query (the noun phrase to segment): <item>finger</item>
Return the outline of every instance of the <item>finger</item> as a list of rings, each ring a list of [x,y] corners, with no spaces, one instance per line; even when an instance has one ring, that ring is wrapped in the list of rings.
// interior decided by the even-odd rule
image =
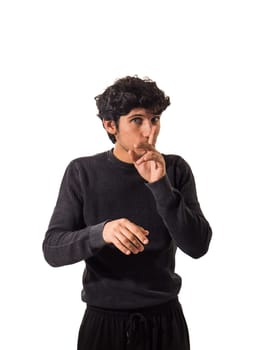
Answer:
[[[144,162],[153,161],[157,163],[160,162],[160,158],[158,154],[155,152],[147,152],[146,154],[136,161],[136,164],[139,165],[143,163]],[[157,167],[157,164],[156,165]]]
[[[134,233],[136,232],[140,232],[144,234],[149,234],[149,231],[143,227],[136,224],[129,220],[129,219],[124,218],[122,219],[121,220],[121,225],[125,227],[129,230]]]
[[[146,236],[147,235],[149,234],[149,231],[137,225],[136,225],[129,221],[127,221],[126,226],[128,230],[132,233],[144,244],[148,244],[149,241]]]
[[[144,247],[142,243],[138,237],[131,232],[126,228],[123,228],[121,231],[122,234],[126,237],[129,242],[126,242],[126,240],[123,242],[125,245],[126,246],[131,243],[134,247],[140,251],[143,251],[144,249]]]
[[[120,242],[116,236],[112,241],[112,244],[119,250],[124,254],[126,255],[130,255],[131,253],[131,251]]]
[[[150,133],[148,141],[149,144],[155,147],[155,144],[157,139],[156,132],[156,128],[152,127],[151,133]]]
[[[150,144],[146,142],[141,142],[143,143],[134,144],[134,149],[138,150],[136,151],[140,150],[145,152],[147,151],[151,151],[155,150],[153,146],[153,145]]]
[[[117,232],[115,236],[122,245],[128,250],[134,254],[136,254],[143,250],[144,249],[142,245],[140,245],[140,248],[137,248],[135,244],[133,244],[133,242],[123,234],[121,232]],[[139,243],[135,243],[138,244],[139,246]]]
[[[149,235],[149,231],[144,229],[143,227],[139,226],[138,226],[143,232],[147,237]]]

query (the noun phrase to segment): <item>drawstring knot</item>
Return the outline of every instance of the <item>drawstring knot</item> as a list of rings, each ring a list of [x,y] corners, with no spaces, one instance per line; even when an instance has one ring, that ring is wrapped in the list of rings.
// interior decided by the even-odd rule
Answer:
[[[140,340],[139,333],[141,329],[144,333],[144,336],[147,337],[147,320],[143,314],[139,313],[132,313],[129,317],[127,324],[126,334],[127,336],[127,344],[131,344],[132,342],[135,346],[136,345],[138,341],[139,338]]]

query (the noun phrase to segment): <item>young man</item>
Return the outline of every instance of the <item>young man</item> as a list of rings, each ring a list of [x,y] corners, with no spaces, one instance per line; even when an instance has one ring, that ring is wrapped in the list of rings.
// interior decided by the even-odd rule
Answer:
[[[175,255],[177,247],[193,258],[199,258],[207,252],[211,236],[211,229],[200,208],[197,197],[194,179],[190,167],[179,155],[162,155],[155,147],[160,128],[160,116],[171,102],[152,80],[135,77],[126,77],[117,81],[96,98],[98,113],[108,134],[114,145],[113,150],[92,156],[79,158],[72,161],[66,169],[55,208],[43,244],[43,250],[47,262],[53,266],[61,266],[85,260],[86,266],[83,277],[82,299],[87,305],[79,333],[78,350],[122,350],[127,349],[190,350],[188,331],[178,296],[181,285],[181,277],[175,273]]]

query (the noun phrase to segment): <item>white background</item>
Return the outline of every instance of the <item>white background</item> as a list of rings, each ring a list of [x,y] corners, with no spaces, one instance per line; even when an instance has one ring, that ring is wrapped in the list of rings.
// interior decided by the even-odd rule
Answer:
[[[262,298],[262,158],[261,129],[263,85],[262,18],[261,1],[224,0],[218,1],[137,1],[57,1],[16,1],[1,1],[0,16],[1,162],[1,290],[0,308],[1,326],[0,349],[69,350],[76,349],[77,334],[85,306],[80,300],[81,280],[84,263],[53,269],[44,261],[41,245],[56,199],[61,179],[67,164],[74,158],[103,151],[112,147],[97,117],[94,98],[116,79],[128,75],[150,76],[170,96],[172,104],[163,115],[158,147],[161,152],[181,154],[190,164],[195,176],[201,206],[213,229],[214,234],[209,253],[198,261],[179,252],[177,258],[177,272],[184,278],[180,296],[190,331],[192,350],[263,349],[262,332],[263,319]]]

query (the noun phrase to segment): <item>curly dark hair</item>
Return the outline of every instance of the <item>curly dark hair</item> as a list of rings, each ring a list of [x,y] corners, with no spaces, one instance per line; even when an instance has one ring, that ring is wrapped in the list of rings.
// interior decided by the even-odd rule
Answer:
[[[133,108],[144,108],[152,111],[154,114],[159,115],[170,105],[170,98],[164,94],[164,92],[158,88],[155,82],[148,78],[141,79],[136,76],[132,77],[129,76],[116,80],[114,84],[106,88],[106,90],[101,94],[95,97],[97,107],[99,113],[96,115],[102,120],[114,120],[118,128],[118,122],[120,117],[129,113]],[[109,137],[114,144],[116,141],[115,136],[108,133]]]

